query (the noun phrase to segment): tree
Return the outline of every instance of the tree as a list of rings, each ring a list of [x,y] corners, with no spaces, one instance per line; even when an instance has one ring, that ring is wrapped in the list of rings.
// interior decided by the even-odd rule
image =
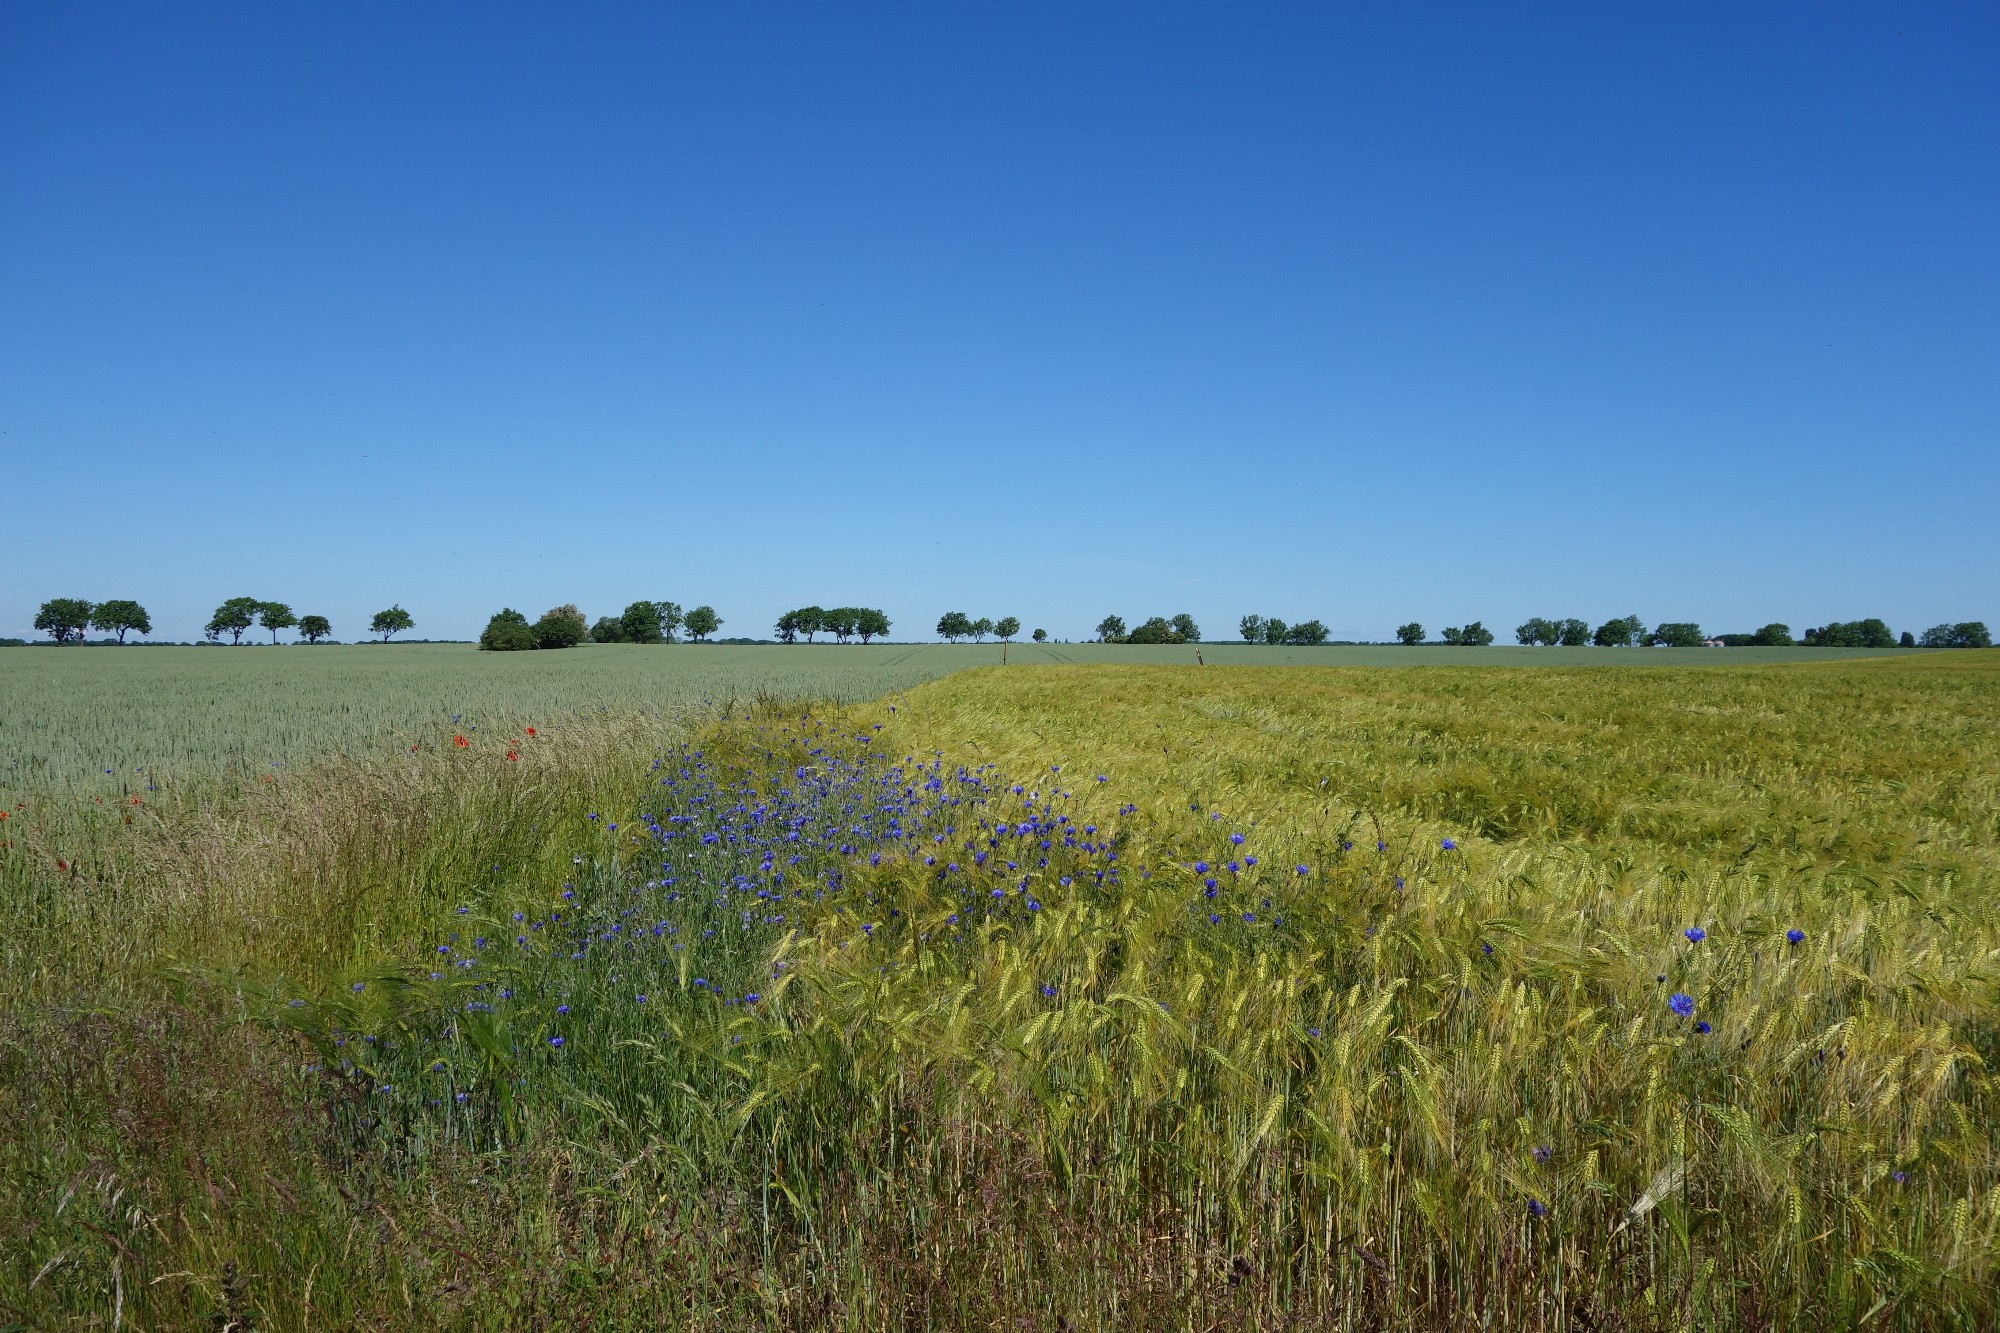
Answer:
[[[861,609],[853,607],[838,607],[825,612],[824,627],[835,634],[838,641],[844,644],[851,637],[858,633]]]
[[[1327,627],[1316,618],[1293,626],[1287,634],[1287,642],[1302,646],[1316,646],[1324,644],[1329,634]]]
[[[638,600],[627,606],[617,619],[625,642],[639,644],[658,644],[664,641],[665,635],[660,604],[649,600]]]
[[[1832,622],[1822,627],[1808,629],[1804,636],[1804,644],[1811,646],[1884,648],[1896,645],[1897,639],[1885,622],[1878,617],[1850,622]]]
[[[1398,640],[1401,644],[1412,646],[1422,644],[1425,640],[1426,632],[1423,626],[1417,622],[1409,622],[1399,627],[1396,632]]]
[[[1463,627],[1448,627],[1441,633],[1445,644],[1461,646],[1489,646],[1493,641],[1494,635],[1477,620]]]
[[[674,642],[677,630],[683,626],[685,618],[681,606],[675,602],[664,600],[656,600],[654,605],[658,618],[662,641],[669,643]]]
[[[694,641],[698,642],[715,633],[724,622],[711,606],[704,605],[687,612],[684,623]]]
[[[626,638],[622,621],[616,618],[606,616],[600,618],[590,629],[589,637],[592,641],[600,643],[614,643],[625,642]]]
[[[952,611],[944,614],[937,623],[936,634],[954,644],[959,638],[970,636],[972,629],[972,619],[964,612]]]
[[[1265,621],[1263,627],[1263,642],[1269,645],[1284,644],[1289,628],[1286,623],[1278,618],[1272,617]]]
[[[1899,645],[1906,648],[1918,646],[1912,633],[1908,631],[1903,631],[1899,640]]]
[[[1265,619],[1260,615],[1250,614],[1239,618],[1239,631],[1245,642],[1253,644],[1263,642],[1265,631]]]
[[[298,619],[287,604],[276,602],[266,602],[261,604],[258,610],[258,622],[260,626],[271,632],[273,644],[277,643],[278,630],[295,626]]]
[[[809,605],[791,613],[795,620],[795,632],[805,634],[809,643],[813,642],[813,637],[816,633],[828,629],[827,620],[828,613],[822,608],[816,605]]]
[[[1701,647],[1705,642],[1705,638],[1698,624],[1683,622],[1662,623],[1654,629],[1647,641],[1654,646],[1681,647]]]
[[[326,617],[318,615],[307,615],[300,618],[299,631],[302,637],[310,644],[316,644],[320,639],[330,637],[332,631],[330,623]]]
[[[994,621],[990,618],[982,617],[972,621],[970,631],[976,642],[983,641],[983,637],[994,632]]]
[[[218,640],[222,632],[232,634],[232,644],[240,644],[241,634],[251,628],[264,604],[258,598],[238,597],[227,600],[218,608],[205,628],[205,636],[212,641]]]
[[[786,644],[795,643],[800,629],[798,611],[783,612],[774,623],[774,631],[780,642]]]
[[[1556,641],[1560,646],[1580,647],[1589,644],[1591,631],[1586,621],[1574,618],[1568,618],[1556,623],[1557,636]]]
[[[1795,641],[1787,624],[1774,622],[1759,629],[1750,639],[1753,644],[1759,646],[1795,646]]]
[[[96,605],[90,613],[90,624],[98,630],[115,633],[119,643],[123,646],[127,632],[150,634],[152,628],[147,610],[134,600],[116,599]]]
[[[1106,643],[1121,643],[1127,640],[1127,628],[1121,617],[1114,614],[1104,618],[1096,628],[1096,633],[1100,641]]]
[[[532,628],[539,648],[546,649],[561,649],[579,645],[588,635],[588,625],[585,615],[573,604],[563,604],[546,612]]]
[[[1155,616],[1149,618],[1132,629],[1123,639],[1125,643],[1144,645],[1171,644],[1183,642],[1166,617]]]
[[[1201,641],[1201,634],[1198,626],[1190,614],[1184,612],[1173,616],[1171,623],[1176,634],[1180,635],[1180,641],[1188,643],[1196,643]]]
[[[1990,633],[1984,622],[1963,622],[1955,624],[1941,624],[1926,630],[1916,641],[1916,645],[1928,648],[1989,648],[1993,646]]]
[[[540,647],[535,628],[531,627],[523,614],[511,608],[505,608],[492,617],[479,639],[479,649],[490,651],[512,651],[531,650]]]
[[[1007,616],[999,619],[993,626],[993,632],[1002,638],[1003,642],[1008,642],[1020,632],[1020,622],[1017,617]]]
[[[34,622],[35,630],[49,633],[57,644],[67,642],[72,636],[80,642],[96,608],[87,599],[73,598],[54,598],[42,604]]]
[[[1610,620],[1599,626],[1593,636],[1594,645],[1601,647],[1618,647],[1635,646],[1645,634],[1645,625],[1635,614],[1628,617]]]
[[[1557,644],[1560,634],[1559,627],[1553,622],[1543,617],[1534,617],[1516,628],[1515,632],[1518,643],[1522,645],[1538,645],[1547,646]]]
[[[371,619],[370,632],[381,634],[385,643],[397,632],[407,631],[412,628],[414,623],[411,615],[397,604],[386,610],[377,612]]]
[[[857,612],[856,631],[865,645],[874,637],[884,637],[889,633],[892,623],[889,617],[880,609],[862,608]]]
[[[1043,643],[1047,641],[1048,636],[1046,630],[1041,628],[1036,628],[1033,632],[1031,637],[1035,643]]]

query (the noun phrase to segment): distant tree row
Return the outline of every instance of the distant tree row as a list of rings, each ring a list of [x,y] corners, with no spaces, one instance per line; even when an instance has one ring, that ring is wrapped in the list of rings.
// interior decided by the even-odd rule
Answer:
[[[1253,614],[1240,617],[1238,631],[1247,644],[1318,646],[1326,642],[1330,632],[1318,618],[1290,625],[1281,619]]]
[[[977,643],[989,635],[996,635],[1007,643],[1020,633],[1021,623],[1017,617],[1006,616],[996,620],[983,617],[975,619],[963,612],[953,611],[944,614],[936,624],[936,634],[955,644],[960,638],[971,638]],[[1046,642],[1047,633],[1037,628],[1033,633],[1034,642]]]
[[[593,628],[575,604],[564,604],[550,609],[534,622],[510,607],[494,615],[479,638],[479,648],[490,651],[512,651],[571,648],[584,642],[657,644],[673,642],[677,631],[683,629],[698,643],[716,632],[723,622],[711,606],[699,606],[685,613],[673,602],[638,601],[630,605],[617,617],[601,617]]]
[[[119,599],[98,603],[79,598],[56,598],[42,603],[34,623],[36,631],[49,633],[56,643],[82,642],[86,628],[93,628],[115,635],[119,644],[123,644],[127,633],[151,634],[152,625],[146,609],[135,600]]]
[[[864,645],[873,638],[887,636],[891,626],[890,618],[880,609],[857,607],[839,607],[827,609],[812,605],[785,612],[776,620],[774,628],[779,641],[788,644],[795,643],[802,634],[810,644],[818,632],[832,633],[841,644],[858,635]]]
[[[1182,613],[1170,618],[1155,615],[1128,631],[1125,620],[1116,615],[1107,616],[1095,627],[1098,641],[1105,643],[1147,645],[1197,643],[1201,640],[1200,630],[1190,614]]]

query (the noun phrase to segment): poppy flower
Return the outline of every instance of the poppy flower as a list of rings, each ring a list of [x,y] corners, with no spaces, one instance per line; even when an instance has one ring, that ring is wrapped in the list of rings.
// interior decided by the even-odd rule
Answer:
[[[509,749],[505,757],[510,761],[517,761],[519,757],[518,752]]]
[[[69,864],[61,858],[57,858],[56,863],[57,869],[61,872],[67,872],[70,868]]]
[[[455,747],[462,748],[469,746],[469,741],[461,734],[455,734],[453,738],[453,743]]]
[[[538,731],[533,727],[527,727],[525,730],[525,734],[531,737],[536,736]]]

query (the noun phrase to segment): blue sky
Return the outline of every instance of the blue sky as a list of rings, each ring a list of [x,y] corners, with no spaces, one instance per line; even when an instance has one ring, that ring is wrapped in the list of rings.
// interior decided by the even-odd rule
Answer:
[[[731,632],[764,633],[779,610],[807,602],[881,605],[903,637],[956,607],[1083,638],[1102,615],[1190,612],[1217,638],[1248,610],[1381,638],[1404,619],[1510,627],[1532,614],[1699,621],[1713,631],[1883,615],[1898,629],[2000,614],[1994,517],[2000,413],[2000,8],[1970,5],[1439,6],[20,4],[0,6],[0,634],[24,635],[46,596],[138,597],[165,638],[193,638],[219,600],[249,594],[329,615],[343,638],[392,601],[412,610],[421,636],[471,637],[494,609],[577,602],[593,616],[645,596],[715,604]]]

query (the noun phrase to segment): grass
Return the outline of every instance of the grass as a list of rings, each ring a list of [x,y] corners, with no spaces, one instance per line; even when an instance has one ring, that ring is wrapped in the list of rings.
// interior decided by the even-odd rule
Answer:
[[[1991,1326],[2000,1242],[2000,1132],[1989,1069],[1999,1052],[2000,658],[1971,654],[1714,670],[1018,668],[961,673],[876,702],[575,718],[537,731],[303,765],[236,788],[176,791],[61,875],[15,839],[0,1063],[0,1319],[288,1328],[356,1326],[1718,1328]]]

